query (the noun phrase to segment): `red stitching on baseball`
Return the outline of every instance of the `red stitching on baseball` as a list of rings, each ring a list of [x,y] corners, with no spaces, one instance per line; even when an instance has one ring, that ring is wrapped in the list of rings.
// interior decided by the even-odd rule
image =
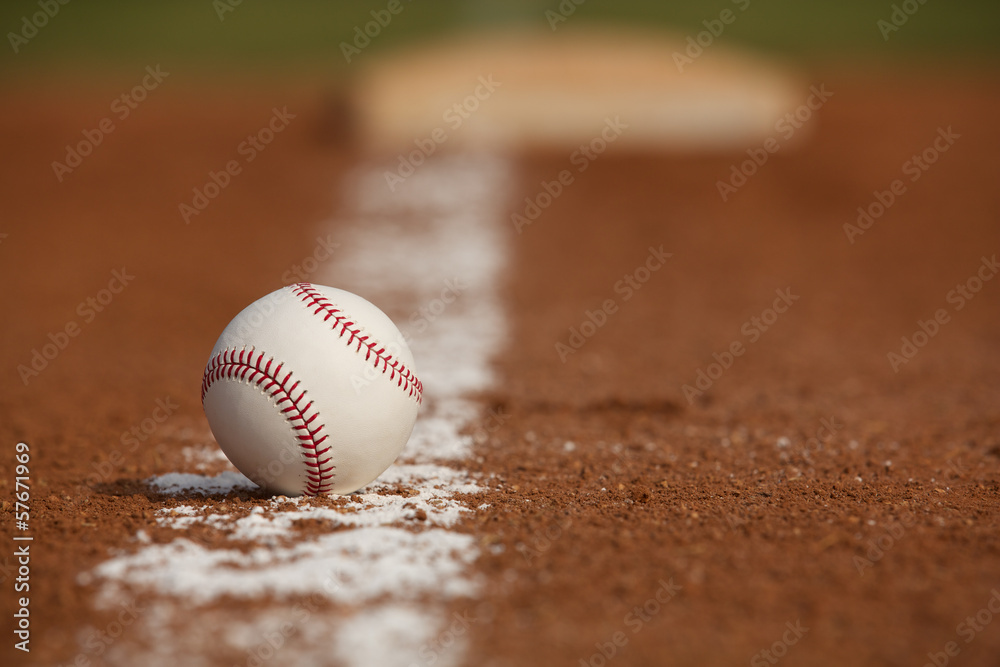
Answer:
[[[377,371],[381,363],[383,376],[388,372],[390,381],[395,380],[398,387],[407,392],[409,397],[414,398],[419,405],[422,401],[422,382],[401,363],[385,352],[385,346],[377,348],[378,342],[374,340],[368,342],[369,336],[362,335],[362,331],[326,298],[309,283],[299,283],[292,286],[293,293],[301,298],[308,308],[313,308],[313,315],[324,313],[323,319],[324,323],[332,318],[336,321],[332,326],[333,331],[338,331],[341,339],[346,332],[350,334],[347,343],[350,347],[356,342],[355,350],[359,352],[363,345],[366,349],[365,360],[369,361],[375,355],[374,366]]]
[[[218,352],[208,363],[204,373],[201,393],[203,405],[207,390],[217,381],[223,379],[236,380],[257,386],[275,400],[275,405],[279,407],[286,402],[291,404],[279,410],[289,422],[298,442],[305,460],[307,481],[305,495],[318,495],[328,493],[332,486],[336,468],[331,462],[331,457],[319,458],[331,450],[330,446],[320,449],[320,445],[329,437],[325,434],[321,434],[324,424],[311,428],[312,423],[320,414],[312,409],[313,401],[302,404],[307,392],[303,389],[296,398],[293,393],[300,384],[297,380],[286,390],[286,385],[293,374],[290,370],[279,380],[283,363],[278,363],[272,372],[273,358],[269,358],[261,369],[264,353],[258,352],[254,363],[254,348],[248,350],[239,350],[231,349]]]

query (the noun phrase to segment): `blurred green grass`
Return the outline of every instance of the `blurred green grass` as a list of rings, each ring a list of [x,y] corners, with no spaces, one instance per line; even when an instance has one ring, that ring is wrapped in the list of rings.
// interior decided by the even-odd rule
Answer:
[[[71,0],[15,54],[8,34],[21,32],[22,18],[40,11],[37,0],[4,0],[0,5],[0,23],[8,43],[0,65],[8,74],[37,68],[142,66],[156,62],[194,65],[207,70],[337,70],[347,66],[339,44],[352,41],[354,28],[372,20],[371,12],[384,9],[389,0],[340,1],[300,0],[271,1],[243,0],[220,18],[217,8],[239,0],[188,0],[132,2],[121,0]],[[703,21],[716,18],[724,8],[733,9],[738,17],[718,40],[729,45],[745,45],[806,60],[846,58],[931,60],[952,57],[979,58],[992,63],[1000,52],[1000,2],[990,0],[927,0],[887,42],[876,25],[879,19],[888,19],[894,3],[869,0],[695,0],[678,4],[653,0],[586,0],[558,27],[593,24],[625,24],[670,28],[685,35],[704,30]],[[463,28],[518,22],[549,31],[546,11],[572,5],[572,0],[400,0],[403,9],[356,60],[368,53]]]

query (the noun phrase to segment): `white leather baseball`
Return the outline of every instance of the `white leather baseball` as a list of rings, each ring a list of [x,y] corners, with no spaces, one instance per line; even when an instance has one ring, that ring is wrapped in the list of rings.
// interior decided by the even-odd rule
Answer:
[[[248,306],[232,320],[219,337],[205,370],[202,387],[202,404],[215,437],[230,461],[246,476],[267,490],[289,496],[349,493],[373,481],[394,461],[410,436],[422,397],[422,384],[414,374],[412,356],[401,333],[381,310],[357,295],[331,287],[302,283],[279,289]]]

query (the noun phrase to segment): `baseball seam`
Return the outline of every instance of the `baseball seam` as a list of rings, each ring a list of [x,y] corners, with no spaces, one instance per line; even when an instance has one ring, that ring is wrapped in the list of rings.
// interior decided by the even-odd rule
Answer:
[[[365,353],[365,361],[371,361],[374,356],[374,367],[384,375],[388,372],[390,381],[395,381],[397,385],[419,404],[422,402],[422,383],[405,365],[386,352],[385,346],[379,347],[378,340],[371,340],[344,312],[337,308],[325,297],[309,283],[299,283],[292,286],[292,292],[302,300],[315,316],[324,313],[323,321],[335,320],[331,330],[338,332],[338,337],[343,338],[345,334],[350,334],[347,343],[348,347],[354,347],[355,351],[360,353],[362,347],[366,348]]]
[[[329,436],[322,432],[326,424],[313,427],[313,423],[319,416],[318,410],[313,410],[313,401],[305,401],[307,390],[302,388],[296,397],[300,382],[296,380],[289,386],[293,374],[290,370],[280,379],[283,363],[277,363],[270,356],[264,364],[265,354],[252,349],[229,349],[220,351],[209,361],[204,372],[201,395],[203,404],[208,390],[216,381],[223,379],[240,381],[256,386],[276,401],[275,405],[289,422],[300,447],[306,467],[306,495],[318,495],[328,493],[334,480],[336,466],[331,461],[331,456],[322,457],[330,451],[331,447],[319,448]]]

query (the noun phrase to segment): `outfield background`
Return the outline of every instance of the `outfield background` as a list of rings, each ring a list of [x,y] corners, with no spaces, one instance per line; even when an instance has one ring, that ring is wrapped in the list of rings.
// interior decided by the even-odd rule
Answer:
[[[346,64],[338,45],[353,38],[353,29],[371,20],[370,12],[385,9],[386,2],[341,3],[301,0],[282,2],[188,0],[142,3],[118,1],[86,2],[75,0],[59,7],[59,12],[15,55],[8,39],[3,58],[5,76],[33,75],[37,68],[55,67],[98,72],[164,60],[214,70],[339,72]],[[986,0],[926,0],[902,28],[885,40],[876,23],[891,16],[894,3],[853,0],[812,2],[749,0],[750,5],[719,39],[731,45],[745,45],[813,62],[848,56],[861,65],[873,59],[909,60],[924,67],[954,56],[978,56],[994,63],[1000,53],[1000,4]],[[368,47],[374,52],[446,32],[518,22],[549,31],[546,11],[560,12],[560,3],[488,0],[401,0],[404,9]],[[665,3],[643,0],[604,1],[586,0],[559,26],[585,23],[628,24],[663,27],[686,35],[704,29],[702,22],[735,5],[724,0]],[[0,25],[5,33],[20,32],[22,17],[39,12],[38,2],[19,0],[0,5]]]

